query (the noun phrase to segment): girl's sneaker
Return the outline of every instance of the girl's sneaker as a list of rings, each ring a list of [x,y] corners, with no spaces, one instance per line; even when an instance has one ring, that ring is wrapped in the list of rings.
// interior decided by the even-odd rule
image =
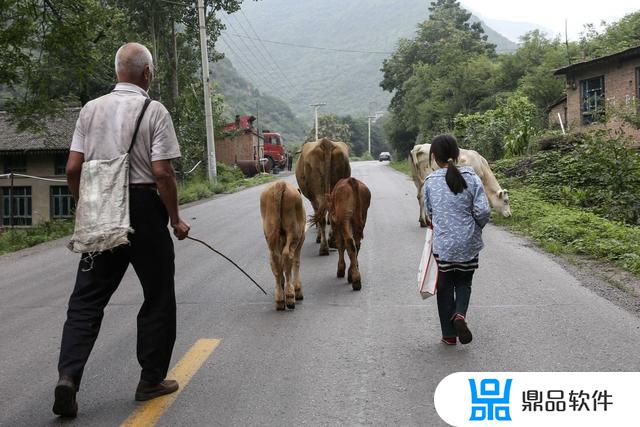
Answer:
[[[456,314],[454,317],[453,322],[454,327],[457,333],[458,338],[462,344],[469,344],[472,340],[472,334],[468,327],[464,316],[460,314]]]
[[[457,340],[456,337],[442,337],[441,342],[447,345],[455,345],[457,344]]]

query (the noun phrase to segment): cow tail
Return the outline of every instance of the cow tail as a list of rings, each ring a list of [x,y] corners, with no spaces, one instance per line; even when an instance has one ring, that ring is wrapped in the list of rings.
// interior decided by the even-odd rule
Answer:
[[[331,199],[332,195],[328,193],[324,197],[317,210],[314,214],[310,216],[307,222],[310,226],[316,226],[320,224],[322,220],[327,218],[327,214],[330,212],[332,204]]]
[[[314,225],[319,225],[323,219],[325,219],[330,208],[330,202],[329,202],[331,190],[331,161],[333,146],[329,140],[324,137],[320,142],[320,147],[322,148],[324,155],[324,162],[322,176],[324,186],[323,191],[322,199],[316,212],[309,220],[309,224]]]
[[[269,246],[272,248],[276,248],[278,244],[278,241],[282,232],[282,201],[284,193],[286,190],[286,184],[284,181],[280,181],[275,184],[274,189],[274,213],[276,214],[277,222],[276,226],[269,237]]]
[[[363,215],[360,197],[359,187],[359,183],[354,177],[349,178],[349,183],[352,189],[354,200],[353,226],[353,230],[354,238],[358,239],[362,239],[364,226],[363,219]]]

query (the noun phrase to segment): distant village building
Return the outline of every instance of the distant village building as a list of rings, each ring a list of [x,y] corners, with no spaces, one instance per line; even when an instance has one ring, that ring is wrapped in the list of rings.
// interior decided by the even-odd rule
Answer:
[[[9,122],[7,113],[0,111],[0,175],[12,173],[62,181],[66,180],[65,169],[71,141],[80,108],[67,110],[63,117],[51,120],[45,133],[18,132],[14,125]],[[0,227],[17,226],[30,226],[53,219],[68,219],[73,218],[74,201],[66,182],[58,182],[18,176],[13,176],[13,189],[9,178],[0,178],[0,206],[1,220]]]
[[[573,64],[555,71],[554,75],[566,75],[566,96],[559,99],[548,108],[550,125],[559,126],[559,115],[562,119],[564,126],[572,131],[585,131],[590,129],[605,128],[616,129],[622,127],[635,141],[640,141],[640,131],[615,119],[603,124],[601,119],[609,108],[624,108],[633,105],[640,97],[640,45],[617,53]]]
[[[239,161],[248,160],[258,160],[263,157],[263,148],[262,137],[258,134],[257,130],[253,125],[256,119],[256,116],[242,115],[237,115],[235,121],[226,124],[223,130],[225,137],[215,140],[215,147],[216,161],[231,166],[236,165]]]

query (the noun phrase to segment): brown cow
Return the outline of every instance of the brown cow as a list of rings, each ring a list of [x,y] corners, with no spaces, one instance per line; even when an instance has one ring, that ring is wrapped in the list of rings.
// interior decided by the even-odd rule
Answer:
[[[311,202],[314,210],[314,218],[319,219],[316,223],[318,228],[317,243],[321,243],[319,255],[328,255],[329,251],[325,230],[326,224],[326,214],[328,210],[327,197],[338,181],[343,178],[348,178],[351,174],[348,147],[345,143],[324,138],[320,140],[304,143],[296,168],[296,178],[303,195]]]
[[[297,189],[285,181],[278,181],[268,186],[262,193],[260,199],[260,206],[264,233],[270,253],[270,264],[276,281],[275,300],[277,310],[284,310],[286,301],[287,308],[294,309],[296,300],[302,300],[303,296],[299,274],[300,254],[305,236],[306,215],[301,195]]]
[[[361,276],[358,263],[358,255],[363,237],[363,232],[366,222],[368,209],[370,205],[371,195],[369,190],[365,184],[354,178],[347,178],[339,181],[334,188],[330,198],[330,211],[329,216],[334,232],[339,253],[339,259],[337,273],[337,277],[344,277],[346,265],[343,252],[347,250],[350,260],[350,265],[348,275],[348,282],[352,284],[353,290],[361,290]]]

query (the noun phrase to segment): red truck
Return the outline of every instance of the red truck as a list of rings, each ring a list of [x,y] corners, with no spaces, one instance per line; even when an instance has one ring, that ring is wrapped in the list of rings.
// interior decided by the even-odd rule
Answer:
[[[262,134],[264,141],[264,157],[268,159],[272,169],[276,166],[281,169],[285,169],[287,162],[287,155],[284,146],[284,142],[282,137],[279,133],[264,129]]]

